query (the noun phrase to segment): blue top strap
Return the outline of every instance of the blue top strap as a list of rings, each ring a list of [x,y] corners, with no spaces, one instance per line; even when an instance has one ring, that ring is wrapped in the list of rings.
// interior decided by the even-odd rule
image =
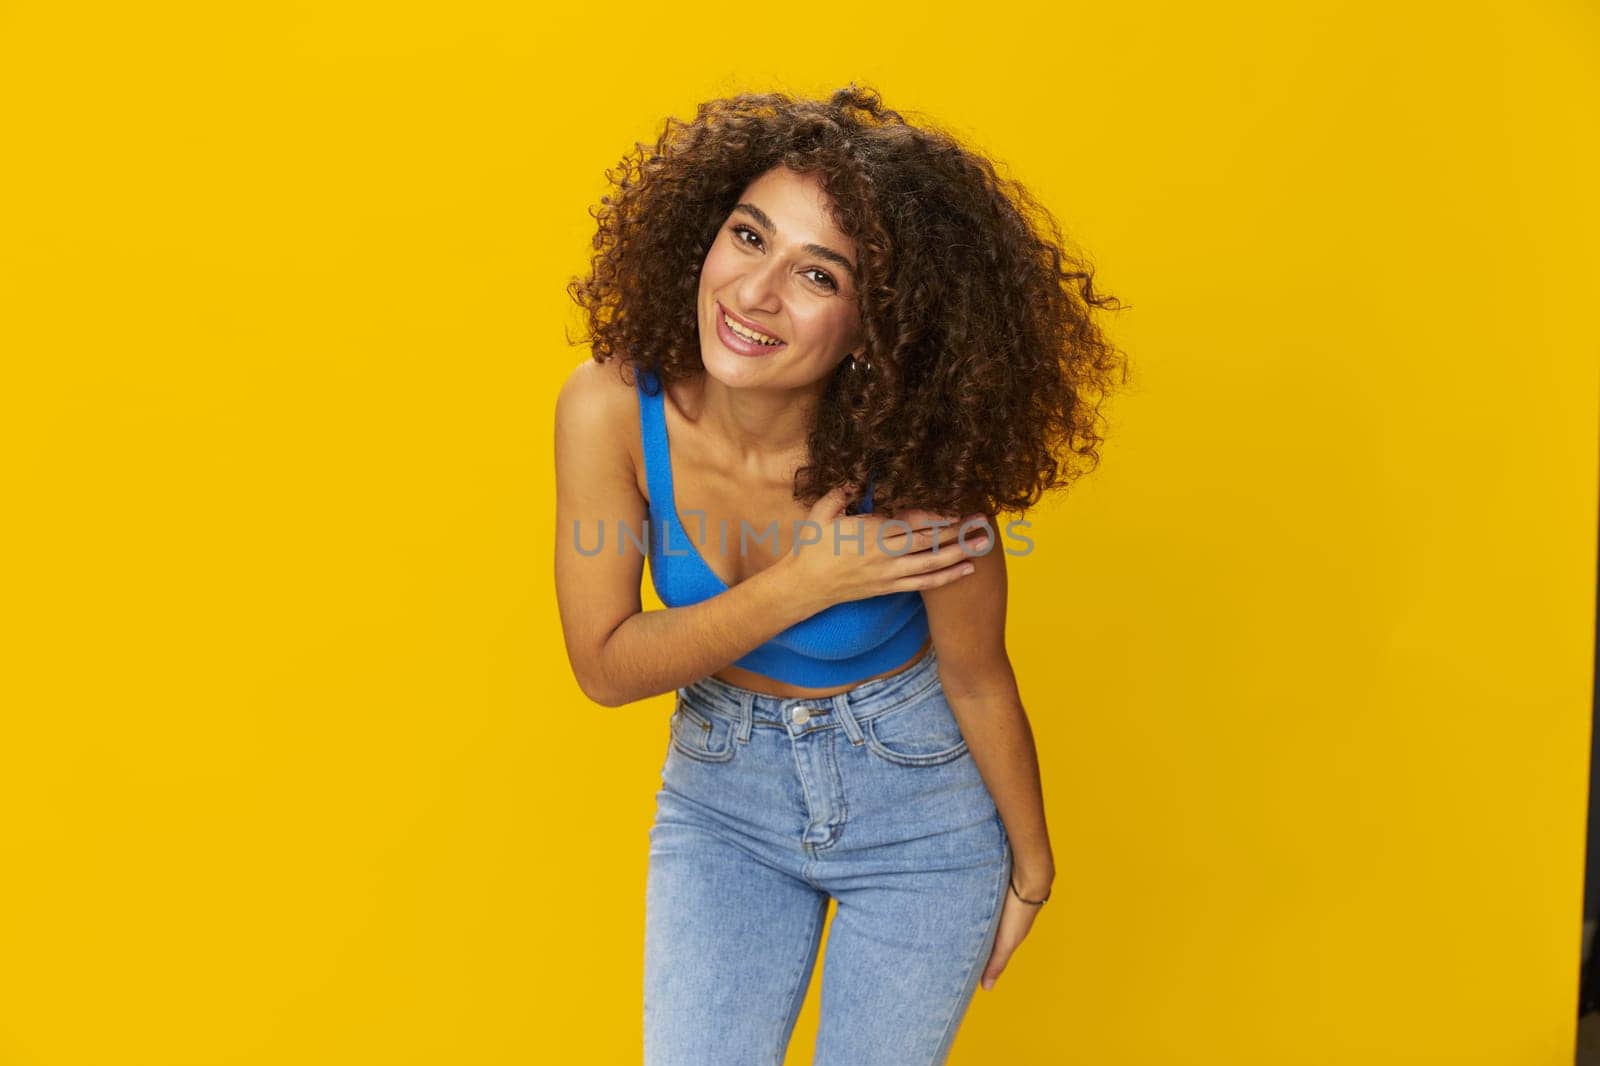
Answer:
[[[659,379],[651,370],[640,370],[640,376],[649,386],[643,393],[644,398],[640,405],[642,438],[644,450],[647,484],[652,507],[665,517],[674,514],[676,508],[664,411],[664,398]]]

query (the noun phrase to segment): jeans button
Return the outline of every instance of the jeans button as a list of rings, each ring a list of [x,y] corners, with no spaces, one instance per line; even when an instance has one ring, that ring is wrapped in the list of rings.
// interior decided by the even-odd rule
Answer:
[[[800,705],[792,710],[791,717],[792,722],[797,725],[803,725],[808,721],[811,715],[811,709]]]

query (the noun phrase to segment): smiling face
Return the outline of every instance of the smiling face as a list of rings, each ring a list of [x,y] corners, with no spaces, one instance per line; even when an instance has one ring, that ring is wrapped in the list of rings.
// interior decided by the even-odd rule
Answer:
[[[856,245],[835,228],[820,178],[779,166],[750,183],[724,222],[703,262],[699,280],[698,315],[702,360],[709,375],[730,387],[803,387],[826,377],[850,352],[859,352],[864,338],[857,304]],[[771,345],[750,339],[752,332],[781,343]]]

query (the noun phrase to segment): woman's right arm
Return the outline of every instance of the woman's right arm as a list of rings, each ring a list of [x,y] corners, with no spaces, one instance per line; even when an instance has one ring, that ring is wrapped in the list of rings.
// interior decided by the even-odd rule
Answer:
[[[572,371],[557,397],[554,455],[557,487],[556,590],[568,657],[583,693],[604,706],[618,706],[678,689],[721,670],[795,624],[836,603],[895,592],[928,590],[952,583],[973,570],[964,552],[956,550],[953,527],[961,517],[909,509],[889,533],[883,516],[851,517],[855,551],[822,548],[787,552],[757,574],[700,603],[657,611],[643,612],[640,591],[644,559],[636,544],[648,541],[648,504],[639,491],[624,435],[640,433],[636,387],[623,383],[614,364],[587,362]],[[842,486],[821,497],[808,512],[819,538],[839,519],[848,497]],[[989,551],[987,539],[976,535],[965,542],[966,549]],[[604,547],[594,551],[604,529]]]
[[[786,557],[723,593],[694,605],[644,612],[640,592],[644,561],[634,539],[619,536],[625,526],[635,538],[647,533],[648,502],[640,495],[623,433],[638,433],[638,397],[621,379],[615,365],[590,361],[575,368],[559,392],[555,414],[555,456],[557,500],[556,589],[567,654],[580,688],[591,700],[606,706],[619,706],[677,689],[718,671],[829,604],[806,595]],[[593,552],[604,528],[604,550]]]

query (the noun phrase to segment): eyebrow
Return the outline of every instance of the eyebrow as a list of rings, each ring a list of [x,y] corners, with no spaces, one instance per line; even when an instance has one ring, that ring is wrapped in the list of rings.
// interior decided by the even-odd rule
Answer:
[[[837,264],[849,272],[852,280],[856,280],[856,270],[854,264],[843,255],[825,246],[814,243],[808,243],[802,246],[804,251],[823,259]],[[764,228],[774,235],[778,232],[776,225],[761,209],[750,203],[741,203],[736,206],[735,211],[744,211],[752,217]]]

